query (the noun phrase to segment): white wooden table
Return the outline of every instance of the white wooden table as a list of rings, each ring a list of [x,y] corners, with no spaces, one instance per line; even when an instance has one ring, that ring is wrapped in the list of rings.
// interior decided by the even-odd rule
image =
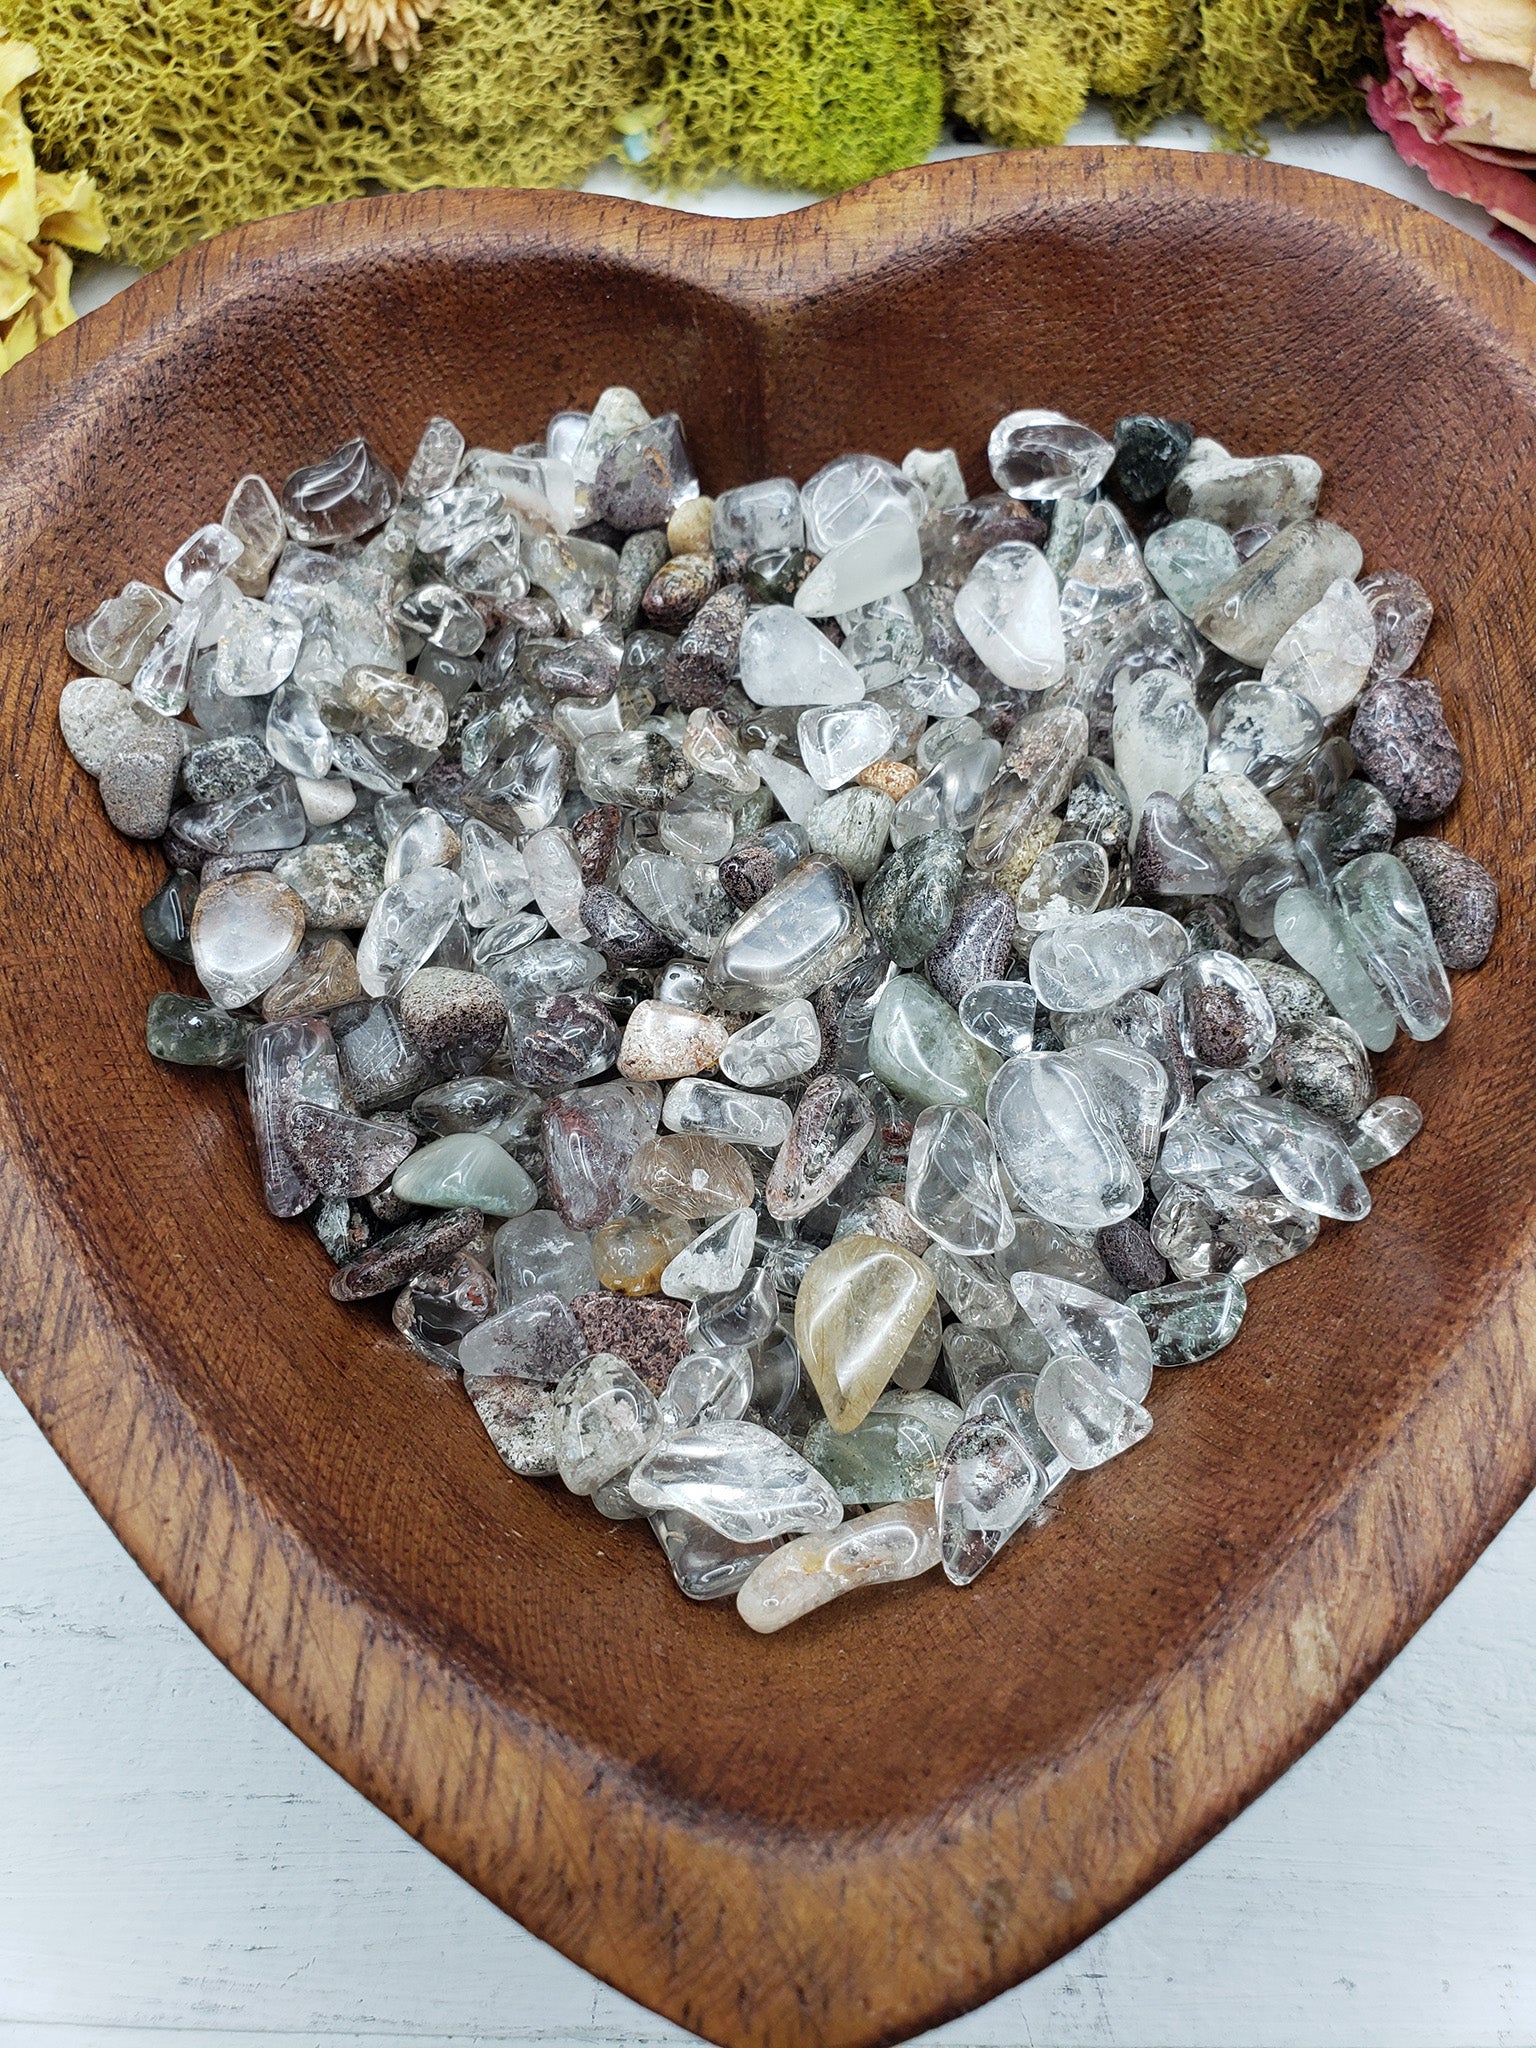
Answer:
[[[0,1381],[0,2048],[121,2048],[172,2041],[187,2048],[463,2048],[487,2042],[627,2048],[692,2039],[599,1984],[505,1918],[317,1761],[203,1649],[128,1560]],[[957,2048],[1532,2048],[1536,2023],[1536,1502],[1529,1503],[1377,1685],[1282,1781],[1163,1885],[1061,1963],[983,2010],[924,2038]],[[1375,135],[1326,130],[1276,140],[1275,156],[1370,182],[1426,205],[1486,239],[1483,215],[1432,193]],[[699,202],[711,212],[775,211],[786,199],[732,187]],[[81,296],[96,302],[130,275],[100,266]],[[1166,123],[1158,142],[1204,147],[1196,123]],[[1113,140],[1107,120],[1093,116],[1073,139]],[[594,177],[593,189],[629,190],[617,172]]]

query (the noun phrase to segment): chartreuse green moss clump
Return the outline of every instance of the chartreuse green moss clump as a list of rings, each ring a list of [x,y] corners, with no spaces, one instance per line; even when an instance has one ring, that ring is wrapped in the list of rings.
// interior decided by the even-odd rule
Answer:
[[[324,33],[293,21],[293,0],[0,0],[0,29],[37,46],[43,74],[27,88],[26,109],[45,168],[77,167],[99,181],[115,255],[151,266],[198,238],[250,219],[383,187],[572,184],[616,147],[664,188],[695,187],[722,175],[827,193],[923,158],[937,139],[945,106],[988,138],[1014,147],[1061,141],[1093,92],[1108,97],[1129,134],[1180,108],[1206,114],[1226,142],[1254,147],[1259,123],[1272,115],[1296,124],[1347,108],[1378,44],[1368,0],[445,0],[403,77],[386,65],[358,74]]]
[[[945,89],[936,16],[931,0],[655,0],[640,12],[650,72],[649,96],[663,115],[646,173],[663,185],[696,186],[725,171],[759,183],[827,192],[923,159],[939,139]]]
[[[578,181],[610,145],[615,118],[643,94],[639,20],[625,0],[460,0],[423,35],[421,55],[402,78],[386,66],[356,74],[325,37],[293,22],[291,0],[0,0],[4,29],[36,45],[44,68],[25,104],[44,163],[78,165],[100,181],[114,255],[139,264],[154,265],[200,237],[254,218],[382,187],[555,184]]]

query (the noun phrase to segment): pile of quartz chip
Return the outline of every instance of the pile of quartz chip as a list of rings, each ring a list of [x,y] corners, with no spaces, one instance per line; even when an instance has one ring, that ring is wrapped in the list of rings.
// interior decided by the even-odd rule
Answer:
[[[994,487],[971,497],[955,451],[840,455],[802,484],[780,476],[702,497],[680,421],[616,387],[504,453],[431,419],[402,479],[360,438],[281,482],[243,476],[216,518],[70,630],[61,729],[119,832],[162,848],[171,872],[141,914],[148,944],[197,978],[151,1002],[147,1044],[159,1061],[244,1071],[267,1206],[314,1227],[341,1303],[386,1296],[408,1344],[461,1379],[498,1453],[518,1475],[558,1478],[606,1517],[647,1521],[681,1589],[771,1632],[846,1591],[943,1571],[967,1585],[1063,1483],[1146,1438],[1154,1376],[1210,1358],[1237,1335],[1255,1279],[1371,1209],[1367,1178],[1419,1129],[1412,1100],[1377,1094],[1370,1055],[1446,1029],[1452,971],[1478,966],[1493,942],[1498,891],[1480,863],[1424,829],[1456,801],[1463,764],[1434,683],[1414,673],[1432,614],[1424,589],[1319,513],[1320,468],[1301,454],[1239,457],[1168,418],[1124,417],[1110,439],[1051,410],[1010,413],[984,451]]]

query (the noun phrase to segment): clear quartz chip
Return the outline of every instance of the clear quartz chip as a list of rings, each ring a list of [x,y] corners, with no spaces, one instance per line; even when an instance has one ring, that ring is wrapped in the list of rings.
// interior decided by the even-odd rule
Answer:
[[[1082,1230],[1096,1230],[1121,1220],[1139,1208],[1144,1184],[1127,1149],[1072,1055],[1032,1052],[1008,1060],[989,1084],[986,1115],[1004,1172],[1026,1206],[1043,1220]]]
[[[347,441],[327,460],[297,470],[284,482],[280,502],[290,535],[305,546],[323,546],[358,538],[385,522],[399,501],[399,486],[389,469],[361,437]]]
[[[372,996],[396,995],[410,977],[434,955],[460,910],[462,887],[459,877],[441,866],[419,868],[380,893],[371,910],[358,947],[358,974],[364,990]]]
[[[771,1008],[730,1034],[719,1058],[720,1071],[740,1088],[749,1089],[773,1086],[810,1071],[821,1058],[821,1031],[815,1010],[807,999],[797,998]]]
[[[637,1464],[662,1439],[663,1423],[657,1399],[626,1362],[612,1354],[599,1354],[567,1370],[554,1389],[554,1443],[560,1476],[570,1492],[588,1495]]]
[[[1070,918],[1043,933],[1030,952],[1030,981],[1042,1006],[1057,1012],[1078,1012],[1104,1009],[1129,991],[1163,979],[1184,957],[1189,943],[1184,928],[1175,918],[1155,910],[1126,907]]]
[[[978,657],[999,680],[1018,690],[1044,690],[1059,682],[1066,668],[1066,642],[1056,579],[1040,550],[1025,542],[1003,542],[982,555],[955,600],[955,622]]]
[[[741,1586],[736,1597],[740,1617],[758,1633],[772,1633],[846,1593],[912,1579],[933,1568],[941,1559],[934,1507],[926,1500],[898,1503],[878,1509],[827,1534],[806,1534],[780,1546],[761,1562]]]
[[[1025,409],[1008,414],[993,427],[988,444],[988,463],[999,488],[1015,498],[1037,502],[1086,497],[1103,481],[1115,459],[1114,445],[1089,428],[1063,414],[1045,409]]]
[[[944,1572],[952,1584],[970,1585],[1043,1502],[1048,1488],[1047,1473],[1021,1437],[1002,1419],[989,1415],[965,1419],[947,1444],[936,1492],[936,1508]]]
[[[232,490],[220,523],[241,542],[241,553],[230,569],[231,578],[241,592],[253,598],[264,594],[271,573],[282,552],[288,535],[281,509],[265,478],[255,472],[239,479]]]
[[[914,1124],[908,1155],[905,1200],[909,1212],[931,1238],[959,1255],[972,1256],[996,1252],[1012,1242],[1015,1229],[1012,1212],[1002,1189],[993,1137],[982,1119],[965,1107],[924,1108]]]
[[[864,682],[854,664],[808,619],[787,606],[769,605],[750,614],[742,630],[738,654],[742,689],[753,702],[764,706],[787,705],[835,706],[854,703],[864,696]]]
[[[678,1432],[648,1452],[629,1475],[630,1491],[637,1504],[648,1511],[681,1508],[735,1543],[752,1543],[790,1534],[833,1529],[843,1520],[843,1507],[829,1483],[791,1446],[759,1425],[743,1421],[707,1421]]]
[[[66,627],[65,640],[68,653],[88,672],[130,685],[148,652],[178,611],[174,599],[142,582],[128,582],[117,596],[104,600],[86,620]]]
[[[1334,880],[1335,897],[1372,979],[1388,998],[1409,1035],[1420,1042],[1439,1036],[1449,1022],[1452,1001],[1450,987],[1419,890],[1407,868],[1390,853],[1363,854],[1343,867]]]
[[[1138,1401],[1124,1394],[1096,1365],[1079,1353],[1066,1353],[1052,1358],[1041,1373],[1035,1392],[1035,1413],[1041,1430],[1073,1470],[1091,1470],[1134,1446],[1152,1431],[1152,1418]]]
[[[881,524],[902,519],[915,530],[927,508],[922,488],[892,464],[874,455],[852,454],[837,458],[813,475],[800,491],[806,546],[823,556]]]

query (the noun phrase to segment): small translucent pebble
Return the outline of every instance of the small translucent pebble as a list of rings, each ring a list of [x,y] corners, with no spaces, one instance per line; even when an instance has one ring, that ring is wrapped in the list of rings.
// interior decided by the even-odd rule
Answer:
[[[588,1495],[632,1466],[661,1440],[663,1424],[657,1399],[622,1358],[602,1352],[573,1367],[557,1382],[553,1398],[554,1445],[560,1476],[570,1492]]]
[[[856,1235],[838,1241],[811,1261],[796,1297],[794,1338],[832,1428],[845,1433],[863,1420],[890,1379],[935,1300],[935,1281],[925,1264],[904,1248],[875,1237]]]
[[[210,997],[228,1011],[251,1003],[279,978],[299,950],[305,931],[304,907],[295,893],[267,872],[234,874],[201,890],[193,912],[190,937],[194,967]]]
[[[1020,1435],[1002,1418],[988,1413],[965,1420],[946,1445],[935,1501],[944,1570],[950,1582],[959,1586],[971,1584],[1042,1503],[1048,1488],[1047,1474]]]
[[[1408,868],[1391,854],[1373,852],[1348,863],[1335,878],[1335,896],[1373,979],[1386,994],[1410,1036],[1423,1042],[1444,1031],[1451,1015],[1451,991],[1425,906]]]
[[[662,1121],[666,1129],[681,1134],[716,1138],[732,1145],[744,1145],[771,1150],[780,1146],[788,1135],[792,1115],[788,1103],[778,1097],[748,1093],[708,1080],[686,1077],[676,1082],[663,1101]]]
[[[1011,497],[1037,502],[1086,497],[1103,481],[1115,459],[1114,445],[1086,426],[1056,411],[1028,409],[1010,413],[996,423],[988,440],[988,462],[995,482]]]
[[[855,703],[864,696],[864,684],[856,668],[810,620],[786,606],[767,606],[751,615],[742,630],[738,655],[742,688],[754,704],[833,706]]]
[[[917,530],[904,515],[880,523],[822,556],[795,593],[794,608],[809,618],[849,617],[892,600],[917,581],[922,572],[922,555]],[[914,634],[914,654],[921,651],[921,640]],[[904,606],[905,617],[910,620],[910,606]],[[856,662],[863,669],[871,664]]]
[[[855,883],[866,883],[875,872],[887,847],[894,808],[893,799],[878,789],[863,786],[843,789],[828,797],[811,812],[806,823],[813,852],[842,866]]]
[[[156,640],[177,615],[176,603],[163,592],[139,581],[130,581],[117,596],[104,600],[85,621],[69,625],[65,632],[66,647],[72,658],[91,673],[125,685],[131,683]]]
[[[662,1418],[669,1435],[692,1428],[701,1422],[736,1421],[745,1417],[753,1399],[754,1377],[750,1356],[744,1349],[686,1353],[672,1369],[661,1399]]]
[[[965,844],[959,833],[935,831],[888,855],[867,887],[864,898],[865,919],[898,968],[911,970],[926,959],[950,923],[964,876]]]
[[[166,992],[151,999],[146,1024],[147,1049],[154,1057],[177,1064],[221,1068],[239,1067],[244,1062],[246,1041],[252,1027],[247,1020],[235,1018],[215,1004]]]
[[[702,1603],[734,1596],[759,1563],[777,1547],[779,1539],[748,1545],[733,1544],[695,1517],[676,1509],[654,1510],[647,1520],[668,1562],[678,1589],[688,1598]]]
[[[146,840],[160,837],[169,822],[172,797],[182,759],[182,726],[156,719],[152,724],[138,719],[131,730],[126,730],[100,772],[98,784],[103,807],[114,827],[128,838]]]
[[[1039,1217],[1070,1229],[1095,1230],[1121,1220],[1140,1206],[1143,1182],[1127,1149],[1072,1055],[1030,1052],[1008,1060],[989,1085],[986,1117],[1005,1173],[1025,1204]]]
[[[1202,520],[1176,520],[1147,536],[1144,553],[1147,570],[1183,615],[1192,616],[1217,587],[1229,579],[1239,567],[1239,557],[1229,534],[1222,528]]]
[[[858,957],[866,936],[855,893],[843,869],[824,861],[803,862],[739,918],[720,938],[709,960],[706,978],[730,1007],[758,1007],[812,994]]]
[[[844,1505],[880,1504],[932,1496],[942,1451],[962,1419],[957,1404],[926,1389],[882,1393],[864,1420],[851,1431],[839,1432],[824,1417],[813,1424],[805,1440],[805,1456],[828,1478]]]
[[[628,1196],[627,1168],[641,1144],[655,1132],[660,1109],[659,1090],[652,1085],[619,1081],[566,1091],[549,1099],[540,1126],[549,1199],[564,1222],[578,1230],[591,1230],[617,1213]]]
[[[1433,606],[1423,586],[1413,576],[1387,569],[1361,579],[1359,589],[1371,611],[1376,637],[1369,678],[1372,683],[1404,675],[1412,668],[1422,648],[1433,619]]]
[[[751,1263],[756,1237],[756,1213],[749,1207],[725,1215],[707,1227],[675,1254],[660,1275],[661,1291],[674,1299],[694,1301],[703,1296],[729,1294],[741,1284]]]
[[[324,546],[357,538],[383,523],[399,502],[399,487],[392,473],[361,437],[346,442],[327,460],[295,471],[284,484],[280,502],[291,536],[306,546]]]
[[[743,1620],[759,1634],[773,1633],[846,1593],[912,1579],[932,1569],[940,1560],[940,1546],[933,1502],[913,1500],[886,1506],[826,1534],[807,1534],[781,1546],[759,1564],[737,1591],[737,1609]]]
[[[1126,1306],[1137,1314],[1151,1341],[1157,1367],[1175,1367],[1203,1361],[1224,1348],[1237,1336],[1246,1312],[1246,1295],[1242,1283],[1228,1272],[1206,1280],[1179,1281],[1131,1295]]]
[[[1103,1009],[1131,990],[1164,978],[1183,958],[1189,944],[1183,926],[1174,918],[1152,909],[1121,908],[1070,919],[1041,935],[1030,952],[1030,981],[1041,1004],[1057,1013]]]
[[[1005,1060],[1032,1049],[1039,1000],[1030,982],[995,980],[978,984],[961,999],[958,1012],[962,1026],[979,1043]]]
[[[1193,687],[1187,677],[1167,670],[1154,670],[1136,677],[1115,705],[1112,722],[1115,767],[1125,790],[1134,826],[1150,793],[1160,790],[1173,799],[1182,797],[1205,768],[1208,734],[1206,721],[1196,704]]]
[[[840,1524],[844,1510],[827,1481],[791,1446],[761,1426],[743,1421],[705,1421],[668,1438],[645,1455],[629,1476],[630,1495],[645,1510],[682,1509],[735,1543],[759,1542],[787,1534],[828,1530]]]
[[[498,1301],[504,1308],[537,1293],[551,1292],[567,1303],[597,1286],[590,1239],[586,1232],[574,1230],[552,1210],[534,1209],[502,1223],[494,1238],[495,1275]]]
[[[390,845],[384,872],[385,885],[392,885],[420,868],[452,865],[459,858],[461,847],[459,835],[435,809],[418,809],[396,835]]]
[[[357,951],[358,976],[366,993],[376,996],[399,993],[414,973],[430,959],[444,939],[459,910],[463,890],[458,875],[437,866],[418,869],[379,895],[373,904]]]
[[[252,473],[238,480],[231,492],[220,523],[241,542],[241,551],[229,572],[234,583],[246,596],[259,596],[265,591],[270,573],[281,554],[287,537],[281,509],[264,476]]]
[[[498,1217],[516,1216],[537,1206],[537,1191],[528,1174],[506,1150],[484,1135],[462,1134],[438,1139],[417,1149],[396,1171],[391,1187],[398,1200],[429,1208],[473,1208]]]
[[[863,1091],[849,1077],[835,1072],[815,1078],[801,1097],[768,1178],[764,1202],[771,1216],[780,1221],[797,1220],[825,1202],[843,1182],[867,1149],[876,1131],[876,1115]]]
[[[557,1471],[553,1437],[553,1405],[550,1390],[525,1380],[510,1378],[466,1380],[465,1388],[498,1455],[513,1473],[529,1477],[552,1477]]]
[[[591,1253],[598,1286],[616,1293],[634,1297],[654,1295],[660,1291],[662,1276],[673,1259],[693,1241],[693,1226],[681,1219],[659,1215],[647,1208],[615,1218],[601,1224],[591,1235]]]
[[[1012,1275],[1012,1288],[1023,1314],[1040,1334],[1050,1355],[1074,1354],[1089,1359],[1118,1391],[1133,1401],[1140,1401],[1151,1386],[1155,1356],[1148,1333],[1133,1305],[1116,1303],[1091,1289],[1047,1273],[1025,1270]]]
[[[1336,580],[1356,577],[1364,557],[1357,539],[1329,522],[1304,519],[1285,527],[1209,596],[1193,617],[1197,629],[1223,651],[1251,667],[1263,668],[1283,634],[1320,600]]]
[[[1289,689],[1311,703],[1323,721],[1332,720],[1352,704],[1367,681],[1376,648],[1376,625],[1368,601],[1354,582],[1342,577],[1330,584],[1319,600],[1282,634],[1265,663],[1262,683]]]
[[[905,518],[915,529],[926,511],[926,500],[919,486],[892,464],[879,457],[863,453],[840,456],[815,473],[800,490],[806,546],[822,555],[890,519]]]
[[[1381,1096],[1363,1111],[1347,1140],[1352,1158],[1363,1173],[1398,1155],[1418,1133],[1423,1123],[1422,1113],[1412,1099],[1402,1096]]]
[[[1370,977],[1353,927],[1334,904],[1308,889],[1291,888],[1275,904],[1275,936],[1294,961],[1320,984],[1340,1016],[1351,1025],[1371,1051],[1386,1051],[1396,1035],[1397,1019]]]
[[[1309,1212],[1346,1221],[1359,1221],[1369,1213],[1372,1199],[1337,1127],[1298,1105],[1271,1097],[1254,1100],[1228,1100],[1218,1110],[1223,1128],[1265,1169],[1284,1200]]]
[[[797,728],[801,761],[818,787],[827,791],[838,789],[890,750],[894,736],[891,718],[881,705],[867,701],[840,706],[811,708],[801,714]]]
[[[1258,980],[1243,961],[1225,952],[1205,952],[1188,957],[1163,986],[1162,998],[1171,1008],[1182,1046],[1190,1057],[1206,1067],[1233,1068],[1256,1066],[1268,1057],[1275,1043],[1276,1025],[1273,1010]]]
[[[1013,1216],[1001,1184],[996,1152],[990,1132],[981,1118],[965,1107],[925,1108],[914,1124],[908,1152],[905,1200],[909,1212],[933,1240],[966,1257],[996,1252],[1012,1242],[1015,1229]]]
[[[588,1347],[567,1304],[550,1290],[531,1293],[480,1324],[463,1338],[457,1357],[466,1380],[482,1377],[511,1376],[550,1386],[588,1357]]]
[[[1310,698],[1293,687],[1274,682],[1246,682],[1234,684],[1219,697],[1211,712],[1207,768],[1218,773],[1246,776],[1260,791],[1270,791],[1314,754],[1322,740],[1324,719]]]
[[[912,975],[896,975],[886,983],[879,996],[869,1034],[868,1055],[873,1071],[900,1097],[927,1106],[964,1105],[981,1110],[992,1068],[971,1036],[962,1027],[954,1010],[923,981]]]
[[[333,1036],[325,1020],[306,1018],[259,1026],[250,1033],[246,1046],[246,1083],[265,1202],[273,1215],[295,1216],[311,1205],[321,1193],[289,1146],[289,1115],[301,1101],[339,1111],[341,1104],[341,1078]]]
[[[1004,542],[982,555],[955,600],[954,621],[977,656],[999,680],[1018,690],[1043,690],[1058,682],[1066,670],[1065,636],[1056,579],[1043,554],[1028,542]]]
[[[1067,1463],[1077,1470],[1091,1470],[1134,1446],[1150,1433],[1153,1419],[1139,1403],[1121,1392],[1105,1374],[1081,1354],[1068,1353],[1052,1358],[1041,1373],[1035,1392],[1035,1415],[1043,1433]]]
[[[1167,506],[1176,518],[1193,517],[1214,521],[1234,534],[1259,522],[1280,526],[1312,516],[1321,487],[1322,471],[1316,460],[1300,455],[1288,454],[1251,458],[1234,457],[1216,441],[1198,437],[1167,489]]]
[[[716,1064],[730,1032],[725,1022],[674,1004],[647,1000],[637,1005],[626,1024],[618,1055],[619,1072],[629,1079],[659,1081],[700,1074]]]
[[[629,1163],[628,1180],[630,1191],[666,1215],[693,1218],[713,1218],[752,1204],[754,1192],[751,1170],[739,1150],[715,1138],[670,1135],[646,1139]]]
[[[214,662],[214,686],[226,696],[259,696],[271,694],[291,674],[302,641],[302,622],[293,614],[274,605],[237,596],[226,610]]]
[[[807,999],[797,998],[767,1011],[729,1036],[719,1056],[720,1071],[731,1081],[744,1088],[768,1087],[811,1070],[821,1058],[821,1032],[815,1010]]]

